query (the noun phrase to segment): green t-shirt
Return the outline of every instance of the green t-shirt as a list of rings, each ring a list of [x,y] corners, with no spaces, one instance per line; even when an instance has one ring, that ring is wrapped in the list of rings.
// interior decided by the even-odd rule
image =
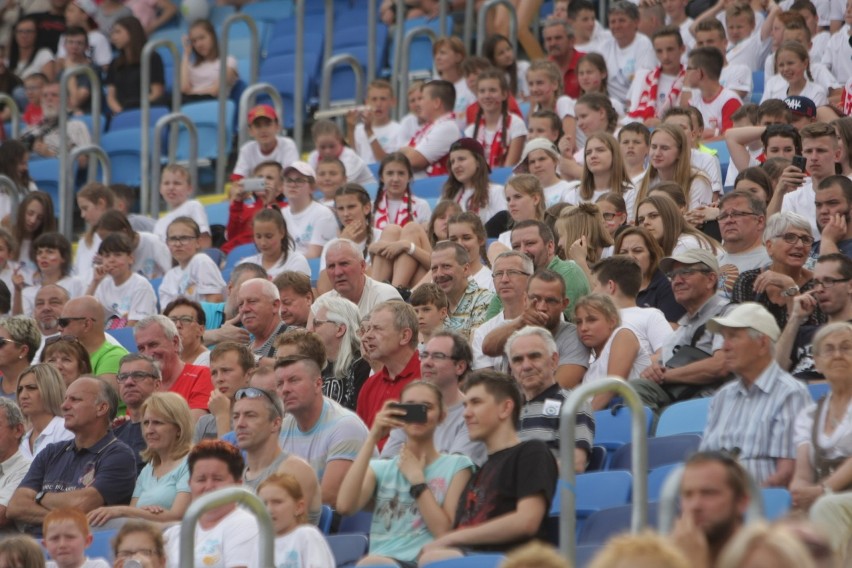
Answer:
[[[94,353],[90,357],[91,364],[93,369],[93,375],[98,376],[104,374],[117,374],[119,370],[119,366],[120,360],[129,353],[123,346],[115,345],[106,340],[103,345]]]

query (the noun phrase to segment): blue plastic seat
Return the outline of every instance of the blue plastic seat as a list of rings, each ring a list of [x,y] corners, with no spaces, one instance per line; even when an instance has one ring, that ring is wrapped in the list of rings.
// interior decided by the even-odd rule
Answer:
[[[505,185],[506,181],[513,175],[513,167],[503,167],[499,168],[494,168],[491,173],[489,177],[490,181],[496,184]]]
[[[595,445],[603,446],[610,454],[617,449],[631,440],[631,411],[625,407],[616,407],[612,409],[599,410],[594,413],[595,421]],[[649,408],[645,407],[647,425],[650,430],[653,414]]]
[[[118,531],[115,529],[113,530],[102,530],[92,532],[93,539],[91,544],[86,548],[85,552],[87,557],[92,559],[101,558],[107,560],[111,565],[114,560],[111,543]]]
[[[106,333],[118,341],[128,352],[132,353],[137,351],[137,346],[134,335],[133,328],[131,327],[126,327],[124,328],[107,330]]]
[[[240,245],[232,249],[228,256],[223,270],[231,270],[243,259],[252,255],[257,254],[257,249],[254,243],[246,243],[248,244]]]
[[[590,453],[589,460],[586,470],[586,472],[599,471],[603,470],[606,464],[607,450],[602,446],[594,445]]]
[[[58,209],[59,192],[59,181],[60,173],[59,160],[55,158],[48,159],[30,160],[28,163],[28,169],[31,180],[35,183],[39,190],[48,194],[54,202],[55,209]]]
[[[706,397],[679,402],[665,408],[660,416],[654,436],[666,436],[689,433],[704,433],[711,397]]]
[[[281,19],[291,17],[292,15],[292,6],[288,7],[286,3],[270,1],[262,1],[258,2],[253,2],[245,5],[241,8],[241,12],[251,16],[258,22],[270,23],[273,24]]]
[[[787,489],[774,487],[772,488],[762,488],[761,492],[763,500],[765,518],[769,521],[774,521],[783,517],[789,512],[792,506],[792,498],[790,493]]]
[[[751,98],[751,102],[759,104],[764,92],[765,75],[763,70],[752,71],[752,77],[753,85]]]
[[[444,183],[448,180],[448,175],[437,176],[429,177],[412,181],[411,186],[412,195],[425,199],[435,197],[440,198],[442,194]]]
[[[576,517],[583,520],[596,511],[629,503],[632,483],[632,475],[626,471],[601,471],[576,475],[575,488],[576,499],[575,504]],[[559,480],[556,492],[549,513],[550,517],[558,517],[561,513],[561,501],[560,497],[561,489],[565,486],[563,481]]]
[[[110,158],[112,183],[122,183],[135,187],[139,187],[141,183],[140,157],[141,153],[140,144],[141,128],[132,129],[112,130],[104,134],[101,140],[101,146]]]
[[[629,531],[632,511],[632,504],[618,507],[605,509],[594,513],[587,518],[579,532],[577,544],[581,546],[594,544],[599,545],[604,543],[613,536]],[[647,515],[648,525],[653,526],[657,525],[658,507],[657,503],[648,503]]]
[[[327,505],[322,505],[320,518],[318,523],[318,527],[322,533],[326,535],[330,534],[331,526],[333,518],[333,511],[331,507]]]
[[[320,264],[321,257],[316,257],[314,258],[307,259],[311,273],[311,280],[312,286],[315,286],[321,273]]]
[[[427,71],[431,72],[433,67],[432,42],[427,36],[418,36],[411,42],[409,56],[409,72],[418,71]],[[404,34],[417,27],[426,26],[433,30],[436,35],[440,36],[440,22],[438,18],[429,19],[421,17],[419,18],[408,20],[404,23]],[[396,49],[392,39],[389,52],[390,58],[390,66],[393,68]],[[447,15],[447,21],[446,28],[449,32],[453,27],[452,18]]]
[[[648,466],[649,470],[665,465],[678,462],[683,462],[689,455],[698,450],[702,436],[697,434],[682,434],[671,436],[648,438]],[[631,451],[633,446],[630,442],[617,449],[607,469],[614,470],[630,470],[632,461]]]
[[[366,555],[368,548],[368,539],[366,535],[362,534],[338,534],[325,536],[338,568],[348,568],[356,565],[359,560]]]
[[[342,517],[338,530],[338,534],[347,534],[351,533],[362,534],[369,534],[372,520],[372,512],[368,511],[360,511],[352,515]]]
[[[464,557],[437,561],[420,565],[424,568],[498,568],[505,558],[502,554],[474,554]]]
[[[830,392],[830,385],[826,382],[821,383],[808,384],[808,389],[810,393],[813,400],[817,401],[821,398],[826,395]]]
[[[205,207],[205,212],[207,215],[209,225],[218,225],[227,226],[229,214],[229,210],[230,202],[226,200],[221,202],[207,205]]]
[[[648,475],[648,502],[658,501],[661,494],[663,485],[671,472],[681,465],[680,463],[672,463],[655,468],[650,471]]]
[[[229,145],[233,132],[233,120],[235,109],[235,103],[229,99],[226,103],[226,120],[224,125],[219,124],[219,101],[210,101],[198,102],[184,105],[181,110],[196,126],[198,133],[198,159],[206,158],[211,160],[218,158],[218,141],[219,131],[222,126],[226,129],[226,140]],[[176,154],[178,160],[189,160],[189,138],[188,131],[182,127],[179,132],[177,153]]]
[[[139,130],[141,127],[141,109],[129,109],[112,116],[109,126],[109,131],[125,130],[130,129]],[[154,126],[159,118],[169,113],[169,109],[164,106],[155,106],[150,108],[150,127]]]

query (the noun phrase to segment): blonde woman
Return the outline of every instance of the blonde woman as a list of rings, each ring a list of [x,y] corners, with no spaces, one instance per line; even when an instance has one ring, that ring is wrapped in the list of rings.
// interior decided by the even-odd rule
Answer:
[[[589,279],[591,274],[590,267],[600,259],[612,254],[613,239],[607,230],[602,214],[597,205],[590,203],[581,203],[574,207],[569,207],[563,210],[556,222],[555,228],[562,257],[567,260],[572,260],[580,266]]]
[[[25,418],[30,426],[21,440],[20,449],[25,457],[32,459],[49,444],[73,439],[74,435],[65,428],[61,406],[65,397],[66,385],[59,371],[50,364],[40,363],[26,368],[20,374],[17,385],[17,401]]]
[[[588,136],[584,149],[584,160],[582,173],[580,181],[572,184],[572,189],[565,193],[564,198],[567,203],[574,205],[585,203],[597,202],[600,197],[607,193],[612,192],[624,197],[630,221],[632,222],[636,192],[626,168],[618,142],[612,135],[606,132],[598,132]]]
[[[745,526],[737,532],[722,552],[717,563],[717,568],[741,568],[763,566],[771,566],[775,568],[816,568],[816,564],[804,543],[788,528],[776,525],[770,525],[764,522],[755,522]]]

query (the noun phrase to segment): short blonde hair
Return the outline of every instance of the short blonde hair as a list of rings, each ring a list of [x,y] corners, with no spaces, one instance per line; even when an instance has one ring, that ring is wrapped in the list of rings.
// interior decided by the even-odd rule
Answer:
[[[22,371],[19,376],[16,384],[19,385],[22,378],[29,374],[33,375],[41,396],[45,409],[55,417],[62,415],[61,406],[64,400],[66,389],[66,385],[59,371],[52,365],[45,363],[40,363],[31,366]]]
[[[159,415],[166,421],[178,427],[178,435],[171,452],[171,458],[176,459],[186,456],[191,448],[193,431],[190,409],[186,400],[181,396],[172,392],[159,392],[153,394],[142,403],[141,410],[142,417],[149,410]],[[149,461],[156,466],[159,462],[159,456],[147,448],[141,452],[141,456],[145,461]]]
[[[805,546],[789,528],[777,525],[770,525],[764,522],[756,522],[747,525],[737,532],[721,553],[717,564],[718,568],[737,568],[742,565],[749,555],[761,547],[771,550],[781,561],[777,568],[816,568],[816,564]]]
[[[571,568],[571,564],[564,558],[551,546],[535,541],[514,550],[507,555],[503,563],[500,564],[500,568]]]
[[[690,562],[671,542],[662,536],[650,531],[645,531],[638,534],[625,534],[614,537],[596,554],[588,568],[614,568],[621,565],[625,558],[630,558],[638,562],[643,561],[651,561],[656,568],[690,568]]]

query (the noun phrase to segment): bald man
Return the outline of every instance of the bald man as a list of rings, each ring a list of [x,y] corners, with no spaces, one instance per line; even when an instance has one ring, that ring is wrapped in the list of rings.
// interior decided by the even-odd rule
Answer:
[[[108,341],[104,332],[105,318],[105,310],[98,300],[91,296],[82,296],[70,300],[66,303],[58,320],[59,328],[62,334],[76,337],[89,354],[94,376],[106,379],[117,389],[117,382],[116,377],[122,357],[129,353],[126,349]]]

